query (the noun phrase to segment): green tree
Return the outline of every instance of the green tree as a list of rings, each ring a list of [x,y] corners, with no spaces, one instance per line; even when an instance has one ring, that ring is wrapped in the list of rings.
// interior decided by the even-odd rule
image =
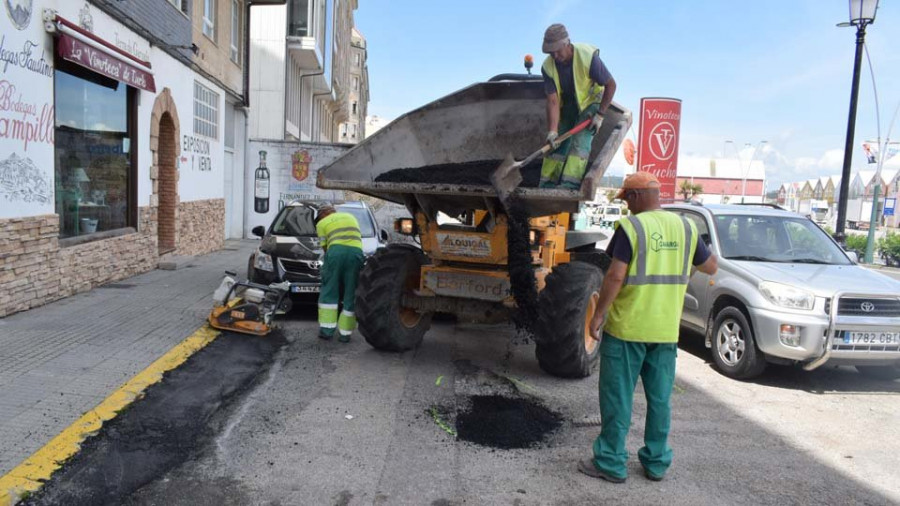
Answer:
[[[703,186],[700,184],[695,184],[688,180],[683,180],[679,185],[679,192],[683,197],[685,201],[689,201],[692,197],[703,193]]]

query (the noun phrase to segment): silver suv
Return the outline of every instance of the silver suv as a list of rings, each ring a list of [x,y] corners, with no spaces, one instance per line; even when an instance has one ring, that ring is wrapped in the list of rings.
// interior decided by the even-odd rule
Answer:
[[[703,333],[717,368],[729,377],[743,379],[760,375],[768,363],[797,364],[809,371],[823,365],[853,365],[863,374],[887,380],[900,379],[900,282],[859,266],[828,234],[806,217],[772,206],[675,204],[664,206],[667,210],[680,214],[696,223],[702,238],[719,257],[718,273],[711,277],[700,272],[694,273],[685,296],[682,325]]]

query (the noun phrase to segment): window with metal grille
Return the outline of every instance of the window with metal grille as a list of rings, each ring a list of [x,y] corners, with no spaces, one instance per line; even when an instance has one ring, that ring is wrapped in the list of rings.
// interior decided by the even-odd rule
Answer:
[[[218,138],[218,126],[219,122],[218,115],[219,94],[201,84],[195,81],[194,86],[194,133],[200,135],[216,139]]]

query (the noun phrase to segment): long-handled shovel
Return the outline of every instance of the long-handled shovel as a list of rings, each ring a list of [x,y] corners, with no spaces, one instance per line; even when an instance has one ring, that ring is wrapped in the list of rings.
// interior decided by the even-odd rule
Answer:
[[[510,195],[518,186],[522,182],[521,168],[526,166],[536,158],[547,153],[553,149],[549,142],[521,161],[517,162],[514,159],[512,153],[508,153],[506,157],[496,170],[492,173],[490,177],[492,184],[497,191],[502,203],[506,203]],[[588,127],[591,123],[591,119],[588,118],[560,136],[556,140],[557,145]]]

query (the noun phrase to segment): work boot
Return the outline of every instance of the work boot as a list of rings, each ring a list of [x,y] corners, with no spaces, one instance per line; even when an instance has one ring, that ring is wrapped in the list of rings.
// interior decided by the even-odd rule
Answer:
[[[592,459],[590,458],[579,460],[578,465],[578,471],[589,476],[602,479],[617,484],[624,483],[627,478],[614,476],[602,470],[596,468]]]
[[[333,335],[332,333],[327,333],[322,330],[324,329],[320,329],[318,335],[320,339],[328,341],[332,339]]]
[[[342,343],[348,343],[352,340],[350,335],[340,334],[338,337],[338,341]]]
[[[541,181],[539,184],[539,188],[544,189],[552,189],[557,187],[557,186],[554,182],[550,181]]]
[[[575,183],[567,181],[565,181],[560,184],[559,188],[569,190],[574,190],[576,191],[580,189],[580,184]]]
[[[657,475],[652,473],[644,467],[644,473],[647,479],[656,482],[662,481],[664,477],[664,475]]]

